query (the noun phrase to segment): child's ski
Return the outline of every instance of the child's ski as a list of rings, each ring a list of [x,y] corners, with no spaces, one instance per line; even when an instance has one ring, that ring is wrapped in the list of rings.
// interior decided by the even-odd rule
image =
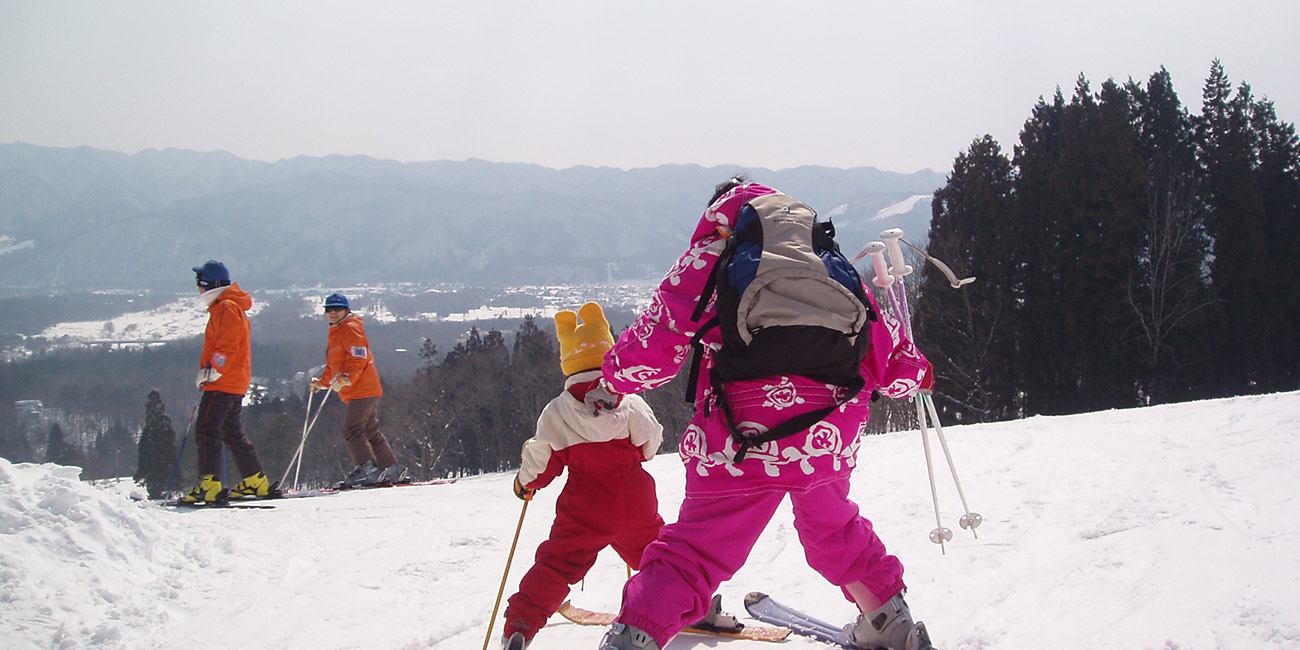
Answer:
[[[737,631],[726,631],[690,626],[683,629],[684,633],[727,637],[732,638],[771,642],[778,642],[784,640],[791,632],[789,628],[760,625],[747,625]],[[565,601],[560,607],[558,611],[562,616],[572,622],[582,625],[593,625],[606,626],[612,624],[616,618],[616,614],[587,610],[573,606],[569,601]]]
[[[745,597],[745,608],[752,617],[770,624],[787,627],[795,633],[852,650],[858,650],[849,640],[843,628],[821,620],[777,602],[767,595],[760,592],[752,592]]]
[[[844,628],[818,619],[774,600],[769,596],[760,592],[751,592],[745,598],[745,606],[750,615],[757,619],[771,624],[787,626],[795,633],[850,650],[860,650],[859,646],[855,646],[850,640]],[[907,638],[907,650],[935,650],[931,644],[923,623],[915,623],[915,629]]]

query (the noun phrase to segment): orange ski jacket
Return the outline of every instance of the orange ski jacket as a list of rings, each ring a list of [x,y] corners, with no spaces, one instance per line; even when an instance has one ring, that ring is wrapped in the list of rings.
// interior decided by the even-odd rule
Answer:
[[[203,384],[202,390],[241,395],[247,393],[251,380],[250,323],[246,313],[253,304],[252,297],[235,283],[225,288],[208,307],[209,316],[204,335],[203,349],[199,362],[200,368],[212,368],[221,373],[221,377],[214,381]]]
[[[354,314],[350,314],[337,323],[330,326],[328,338],[327,365],[319,380],[321,385],[328,386],[335,376],[346,376],[351,383],[338,391],[338,395],[345,403],[354,398],[359,399],[382,396],[382,388],[377,370],[374,364],[361,317]]]

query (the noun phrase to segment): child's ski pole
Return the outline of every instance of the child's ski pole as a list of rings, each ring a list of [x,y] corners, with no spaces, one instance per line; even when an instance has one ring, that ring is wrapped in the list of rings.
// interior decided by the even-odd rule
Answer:
[[[876,277],[873,283],[886,291],[893,311],[908,337],[912,337],[911,315],[904,287],[904,277],[912,273],[914,268],[904,262],[900,242],[904,243],[936,265],[948,279],[951,286],[958,289],[975,281],[973,277],[958,279],[948,266],[906,240],[901,229],[895,228],[881,232],[881,236],[887,243],[871,242],[854,258],[854,262],[868,255],[872,257]],[[937,527],[928,535],[931,541],[941,546],[941,551],[946,552],[943,545],[952,539],[952,531],[942,525],[934,476],[931,450],[929,445],[927,420],[934,427],[964,510],[959,522],[963,529],[968,529],[978,538],[975,530],[982,522],[982,516],[970,510],[933,402],[932,391],[926,390],[918,393],[914,398],[918,420],[918,428],[922,439]],[[885,257],[888,251],[890,266],[886,268]]]
[[[489,621],[489,625],[482,650],[487,650],[491,639],[492,630],[494,625],[500,602],[502,597],[512,561],[516,548],[530,499],[524,499],[520,515],[503,574],[503,576]]]

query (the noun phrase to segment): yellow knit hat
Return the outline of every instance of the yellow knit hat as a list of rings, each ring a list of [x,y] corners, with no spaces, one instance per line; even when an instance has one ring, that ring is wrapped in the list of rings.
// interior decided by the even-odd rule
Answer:
[[[576,314],[571,310],[563,310],[557,313],[554,318],[561,351],[561,367],[565,375],[571,375],[584,371],[598,368],[602,365],[605,352],[613,347],[614,341],[609,324],[604,315],[601,307],[596,302],[588,302],[582,306]],[[577,325],[579,314],[584,324]]]

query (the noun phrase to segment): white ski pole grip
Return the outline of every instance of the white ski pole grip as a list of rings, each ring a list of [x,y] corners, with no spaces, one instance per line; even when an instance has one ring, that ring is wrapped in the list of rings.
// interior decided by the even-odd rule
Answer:
[[[900,241],[904,233],[900,228],[894,228],[882,232],[880,235],[885,241],[889,254],[891,265],[890,272],[896,279],[900,280],[905,276],[911,274],[913,270],[911,266],[905,264],[904,261]]]
[[[877,287],[888,289],[893,283],[895,279],[887,269],[884,254],[886,246],[883,242],[875,241],[868,244],[865,252],[871,256],[875,275],[873,282]]]

